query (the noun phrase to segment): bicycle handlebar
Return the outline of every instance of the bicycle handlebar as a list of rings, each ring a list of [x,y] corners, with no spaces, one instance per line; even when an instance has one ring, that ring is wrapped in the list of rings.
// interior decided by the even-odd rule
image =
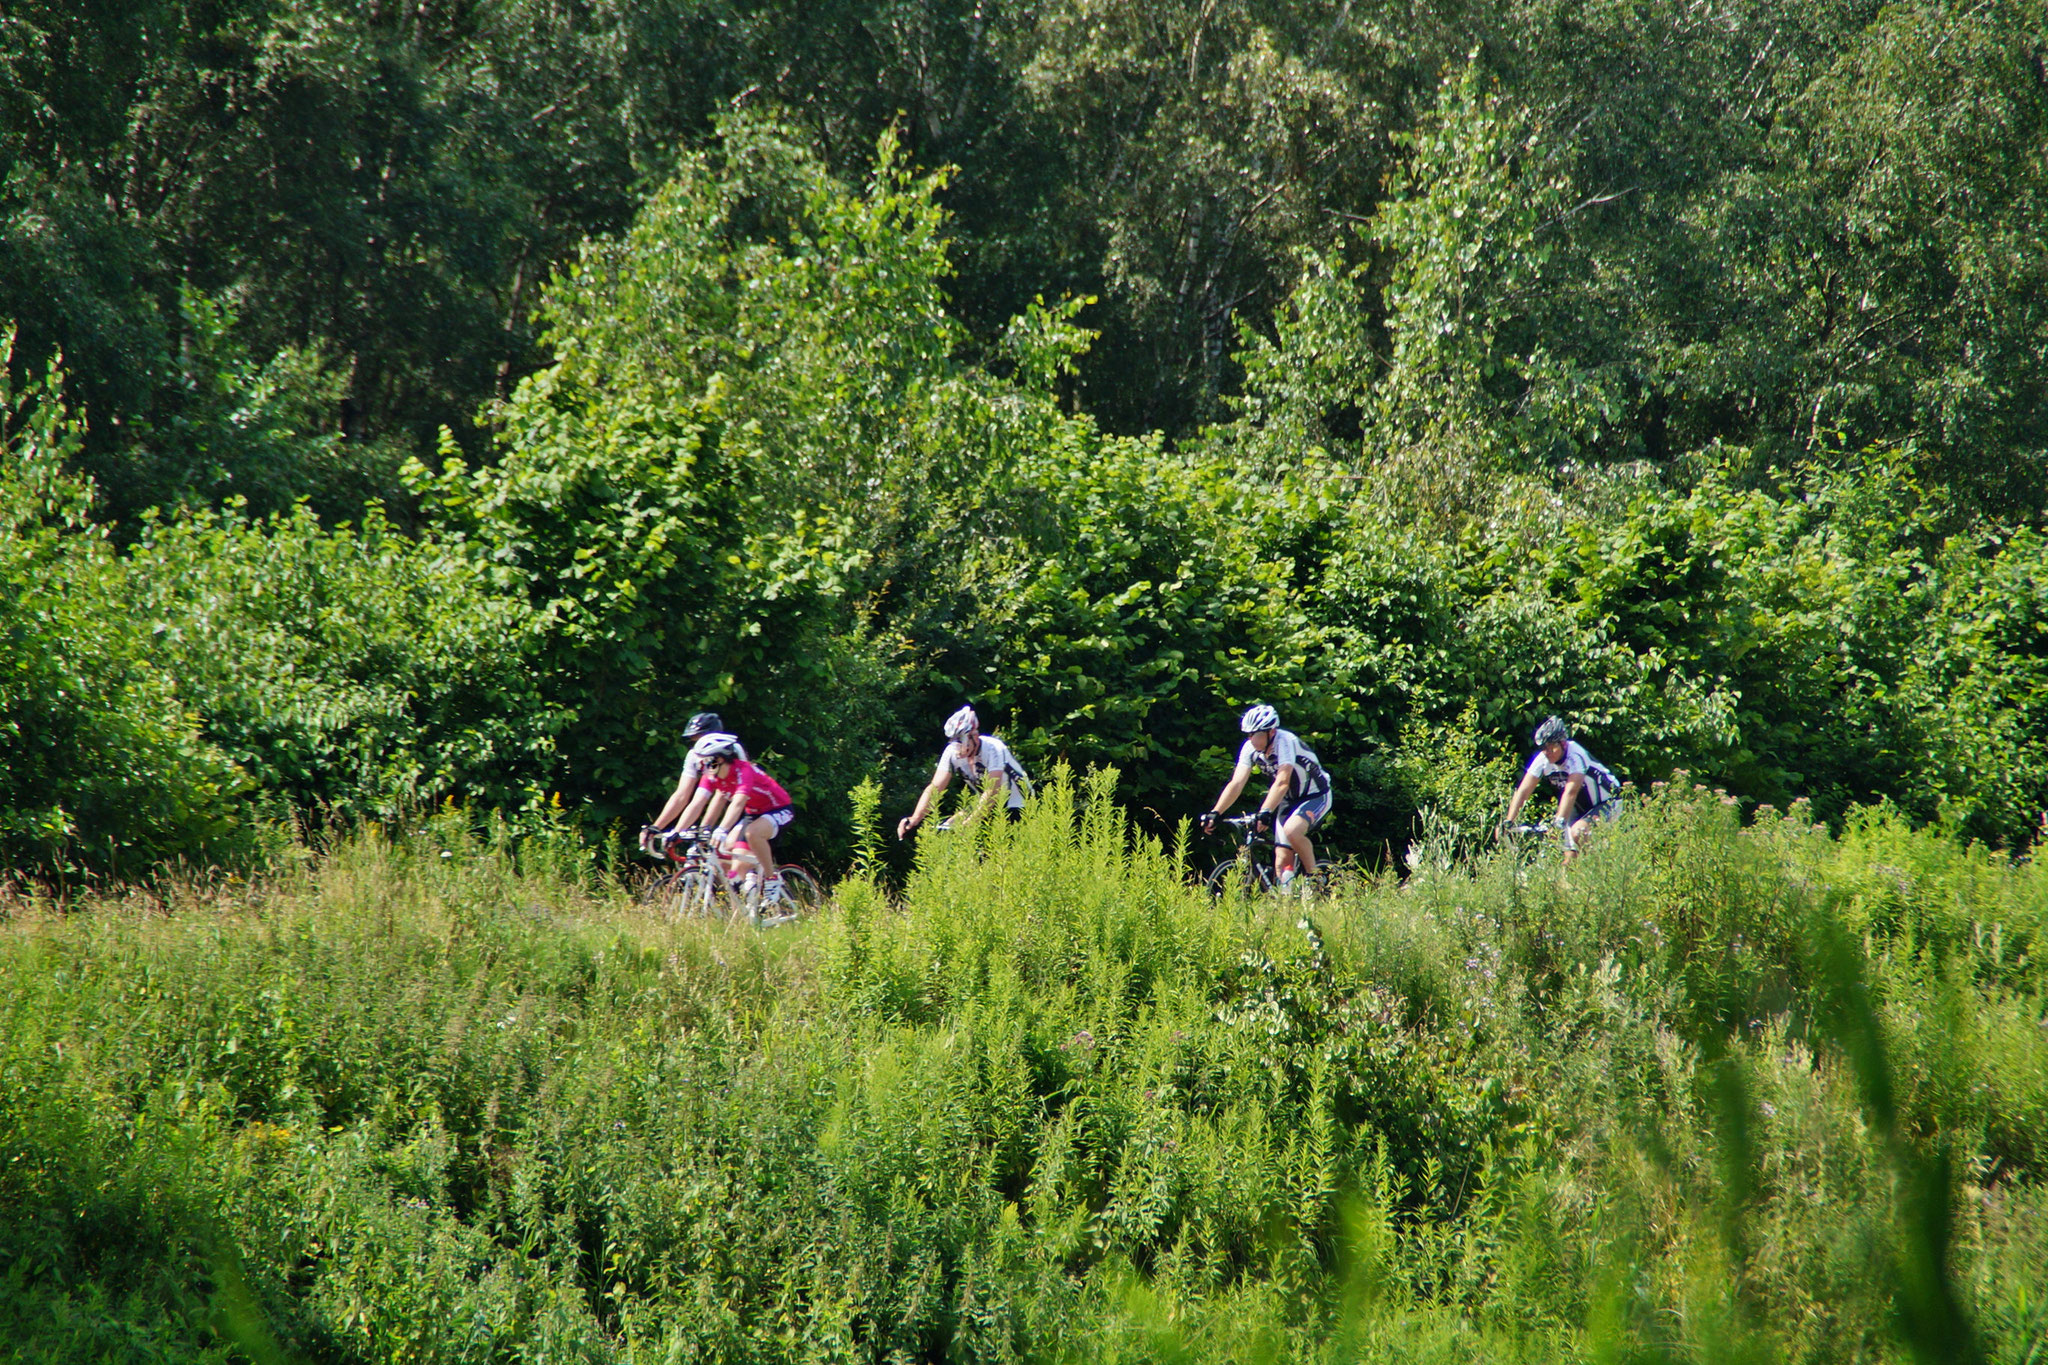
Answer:
[[[712,827],[695,826],[678,828],[656,832],[658,848],[650,849],[643,842],[642,850],[655,857],[668,858],[676,845],[685,843],[700,846],[709,845],[720,831]]]
[[[1277,813],[1257,811],[1249,814],[1237,816],[1218,816],[1214,822],[1215,826],[1211,833],[1220,832],[1222,827],[1227,826],[1238,831],[1248,831],[1251,838],[1263,838],[1270,842],[1278,842],[1271,839],[1271,833],[1261,834],[1258,828],[1262,816],[1272,815],[1272,824],[1277,828]]]

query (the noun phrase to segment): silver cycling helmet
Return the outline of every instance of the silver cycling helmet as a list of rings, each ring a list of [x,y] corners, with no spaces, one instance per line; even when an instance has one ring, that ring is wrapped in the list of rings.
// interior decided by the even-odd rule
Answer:
[[[1534,742],[1539,748],[1546,747],[1552,743],[1568,743],[1571,737],[1568,728],[1561,718],[1551,715],[1538,725],[1534,733]]]
[[[947,739],[956,741],[965,737],[971,732],[978,729],[978,718],[972,706],[963,706],[946,720],[944,727],[944,734]]]
[[[1273,706],[1265,704],[1255,704],[1243,714],[1240,724],[1242,733],[1249,734],[1270,729],[1276,729],[1279,725],[1279,717],[1277,711]]]
[[[739,759],[740,747],[736,737],[725,733],[710,733],[702,736],[692,745],[691,756],[707,762],[720,758]]]

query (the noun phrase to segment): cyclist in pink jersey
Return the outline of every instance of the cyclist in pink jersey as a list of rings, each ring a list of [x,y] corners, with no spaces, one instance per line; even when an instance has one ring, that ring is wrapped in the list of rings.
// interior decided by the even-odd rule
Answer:
[[[698,790],[678,823],[688,827],[701,821],[716,828],[721,846],[730,849],[736,831],[761,869],[764,900],[770,904],[782,900],[782,888],[770,843],[792,820],[793,812],[788,792],[763,769],[743,757],[737,741],[728,735],[715,734],[702,737],[691,752],[706,764]]]

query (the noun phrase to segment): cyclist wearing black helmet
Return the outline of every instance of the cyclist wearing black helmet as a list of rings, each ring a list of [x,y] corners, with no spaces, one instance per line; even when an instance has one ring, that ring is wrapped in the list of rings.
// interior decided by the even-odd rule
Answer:
[[[1276,708],[1261,703],[1246,710],[1239,725],[1245,736],[1233,774],[1218,795],[1212,810],[1199,817],[1203,832],[1213,831],[1217,819],[1233,807],[1254,773],[1273,779],[1258,811],[1261,827],[1271,831],[1277,824],[1275,871],[1282,885],[1292,880],[1298,868],[1313,875],[1317,862],[1310,832],[1329,812],[1333,799],[1332,784],[1317,755],[1292,732],[1281,728]]]
[[[1612,820],[1620,814],[1619,780],[1572,737],[1565,723],[1557,716],[1549,716],[1536,728],[1533,738],[1538,747],[1511,798],[1505,821],[1512,825],[1539,783],[1547,781],[1558,794],[1557,823],[1563,828],[1564,860],[1568,865],[1578,854],[1578,843],[1594,820]]]
[[[706,762],[694,746],[686,759],[677,786],[654,821],[641,832],[640,841],[642,848],[651,852],[656,850],[656,840],[689,805],[698,788],[706,769]],[[726,733],[719,714],[705,712],[691,716],[683,731],[683,739],[694,741],[709,735],[722,735],[733,740],[742,761],[747,757],[744,747],[733,737]]]

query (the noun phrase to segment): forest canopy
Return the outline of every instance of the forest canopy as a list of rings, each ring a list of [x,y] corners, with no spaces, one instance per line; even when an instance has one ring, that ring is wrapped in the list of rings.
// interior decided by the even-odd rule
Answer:
[[[1267,700],[1330,761],[1343,793],[1333,840],[1362,855],[1406,840],[1419,810],[1483,819],[1462,771],[1502,760],[1553,710],[1638,783],[1685,769],[1751,805],[1808,799],[1825,819],[1877,800],[2009,850],[2029,844],[2048,805],[2048,278],[2048,26],[2031,7],[1849,4],[1065,5],[31,4],[0,15],[0,318],[9,318],[0,478],[0,864],[60,876],[245,857],[292,814],[381,819],[448,797],[511,809],[565,803],[595,830],[645,819],[681,760],[680,719],[719,709],[790,786],[814,850],[844,848],[844,792],[866,774],[907,804],[952,707],[973,700],[1027,760],[1115,765],[1125,800],[1167,824],[1207,803],[1244,704]]]

